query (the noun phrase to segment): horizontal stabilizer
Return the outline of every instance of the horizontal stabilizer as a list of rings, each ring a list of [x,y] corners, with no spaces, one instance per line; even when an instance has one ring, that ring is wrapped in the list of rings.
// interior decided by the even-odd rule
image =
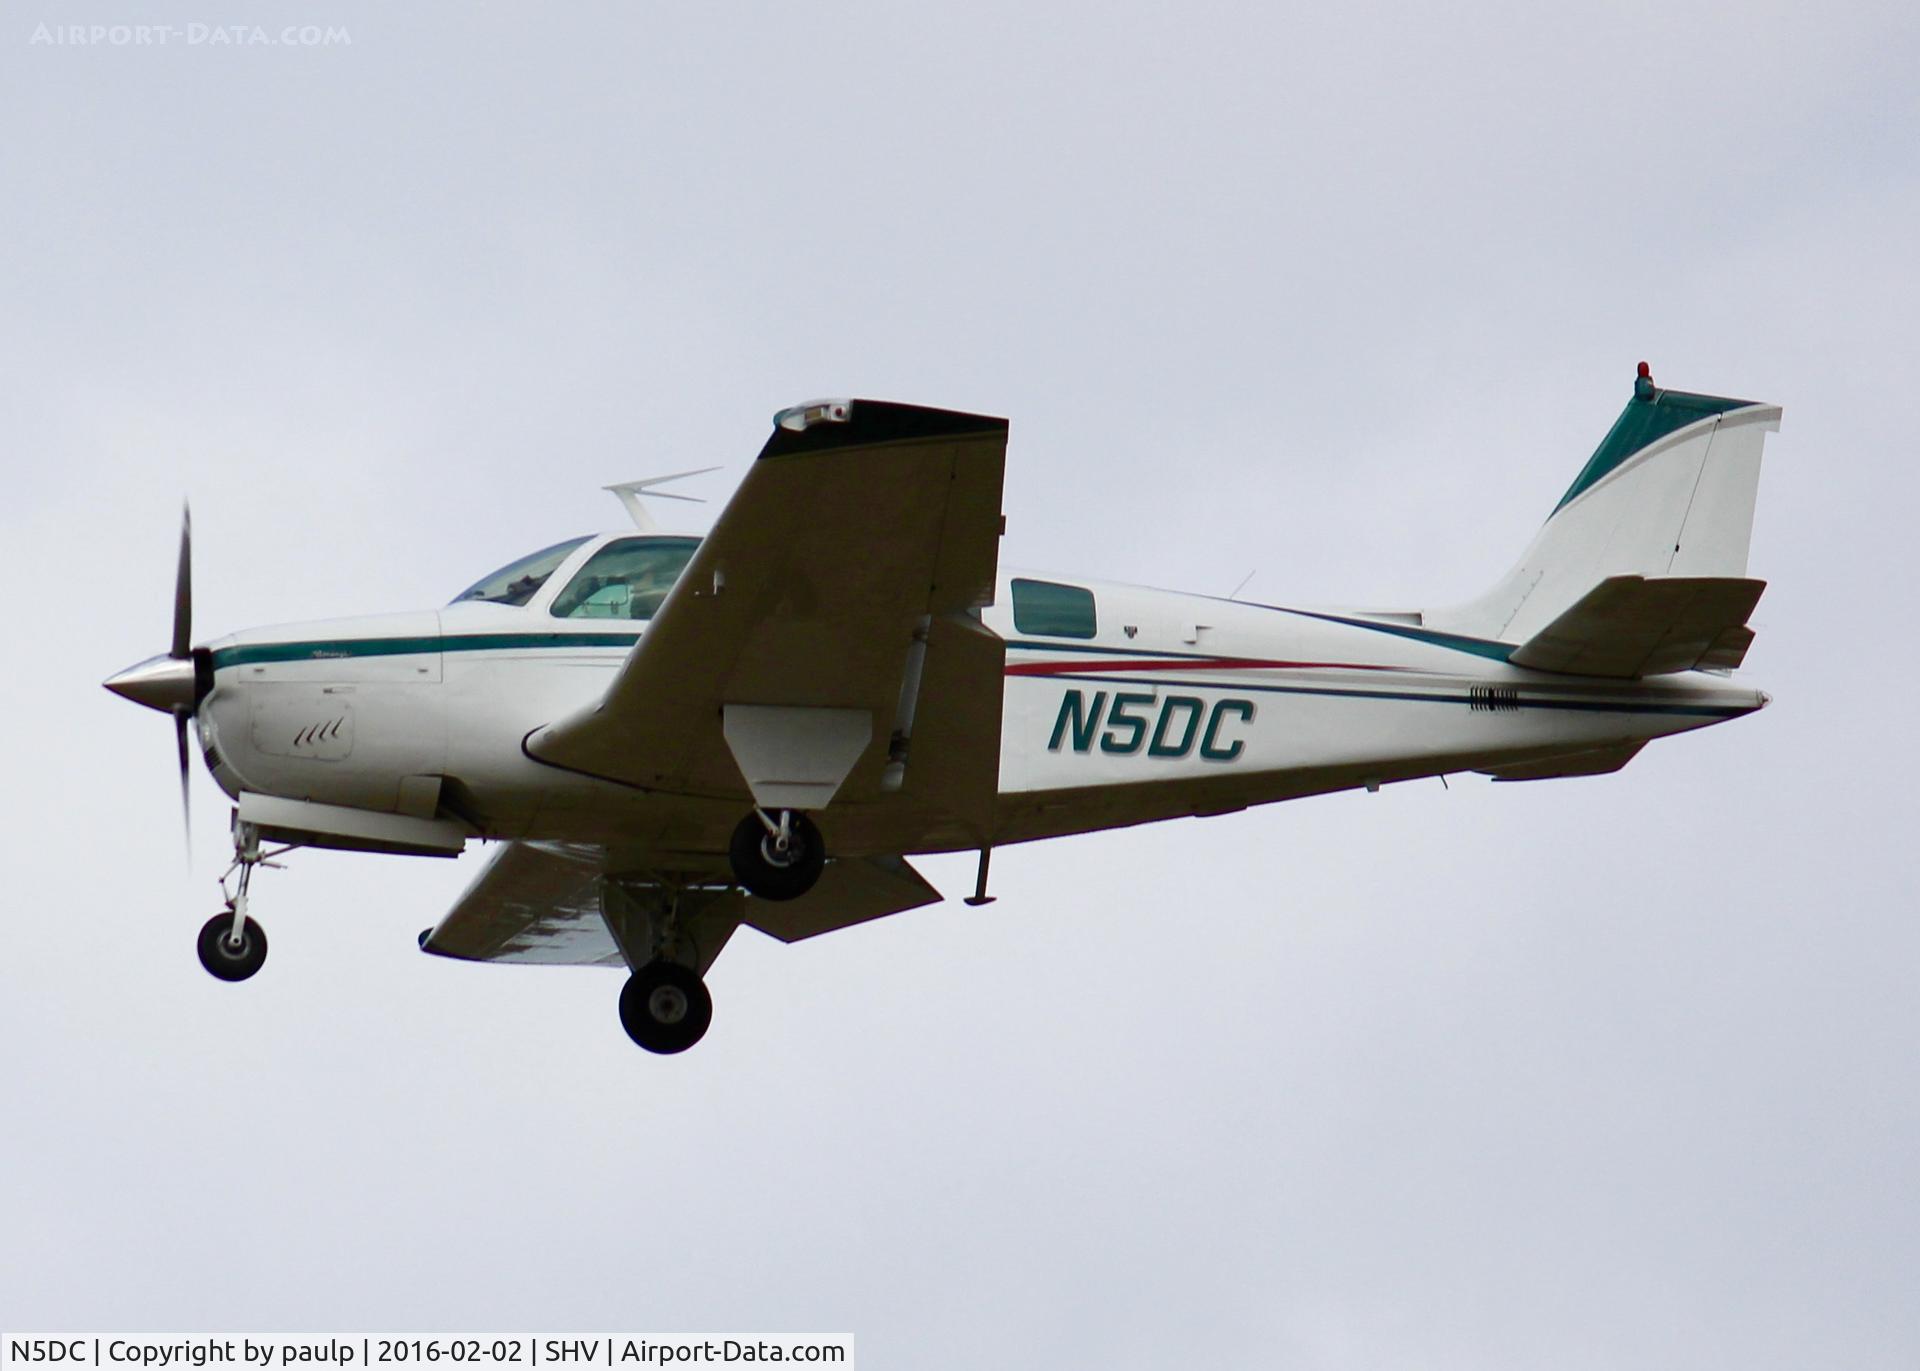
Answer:
[[[1530,669],[1596,677],[1628,679],[1700,668],[1730,669],[1740,665],[1754,636],[1746,622],[1766,585],[1762,580],[1726,577],[1650,577],[1621,575],[1607,578],[1514,651],[1508,661]]]
[[[1608,774],[1623,768],[1645,746],[1645,739],[1540,760],[1487,769],[1481,772],[1499,781],[1525,781]]]

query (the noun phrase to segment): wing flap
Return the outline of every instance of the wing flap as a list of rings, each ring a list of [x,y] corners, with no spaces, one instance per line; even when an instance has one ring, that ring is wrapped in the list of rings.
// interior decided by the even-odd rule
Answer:
[[[975,841],[992,832],[998,799],[1006,643],[969,614],[935,616],[929,627],[927,651],[919,688],[920,709],[914,721],[904,783],[905,797],[927,811],[946,814],[957,827],[951,840]]]
[[[744,922],[787,944],[939,901],[943,898],[908,862],[899,858],[873,858],[829,862],[813,890],[793,901],[771,902],[749,897]]]
[[[1508,661],[1532,669],[1588,676],[1628,679],[1705,667],[1728,669],[1739,665],[1754,637],[1746,623],[1766,585],[1763,581],[1744,578],[1696,577],[1646,577],[1627,575],[1607,578],[1511,654]]]

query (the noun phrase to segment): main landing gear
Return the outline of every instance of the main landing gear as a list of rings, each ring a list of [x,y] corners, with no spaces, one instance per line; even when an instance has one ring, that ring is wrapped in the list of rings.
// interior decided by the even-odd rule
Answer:
[[[683,884],[656,876],[638,880],[603,879],[600,890],[601,910],[608,929],[632,971],[618,998],[619,1017],[628,1036],[646,1051],[664,1055],[680,1053],[698,1043],[710,1027],[714,1005],[702,977],[738,926],[743,900],[727,886]]]
[[[699,975],[689,967],[668,960],[653,960],[636,969],[623,988],[618,1002],[622,1025],[635,1044],[655,1054],[675,1054],[690,1048],[704,1036],[712,1020],[713,1000]]]
[[[699,1042],[710,1026],[714,1005],[700,973],[711,963],[739,921],[740,900],[725,887],[678,886],[659,881],[626,885],[611,880],[602,887],[602,909],[607,925],[633,970],[619,997],[619,1017],[627,1035],[641,1048],[660,1055],[681,1053]],[[796,899],[813,888],[825,866],[825,846],[816,824],[791,808],[771,812],[756,807],[734,830],[728,850],[733,880],[750,895],[775,902]]]
[[[290,845],[263,855],[256,827],[236,821],[233,828],[235,859],[219,882],[226,899],[226,910],[207,921],[200,931],[196,948],[203,967],[216,978],[230,983],[246,980],[262,969],[269,946],[262,927],[247,914],[251,875],[256,866],[279,866],[272,859],[292,849]],[[237,877],[233,890],[228,892],[228,880]]]
[[[825,847],[818,829],[803,813],[785,808],[772,814],[758,807],[741,820],[730,840],[729,859],[734,879],[753,896],[772,901],[785,901],[801,897],[815,885],[825,865]]]

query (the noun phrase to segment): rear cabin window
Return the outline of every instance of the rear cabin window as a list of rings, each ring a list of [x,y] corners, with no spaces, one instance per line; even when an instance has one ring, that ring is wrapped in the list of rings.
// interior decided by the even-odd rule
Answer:
[[[612,541],[592,555],[556,598],[550,611],[555,617],[585,620],[651,620],[699,545],[699,539],[684,537],[633,537]]]
[[[1089,639],[1095,637],[1097,626],[1094,594],[1085,588],[1042,581],[1014,579],[1011,586],[1015,629],[1022,634]]]

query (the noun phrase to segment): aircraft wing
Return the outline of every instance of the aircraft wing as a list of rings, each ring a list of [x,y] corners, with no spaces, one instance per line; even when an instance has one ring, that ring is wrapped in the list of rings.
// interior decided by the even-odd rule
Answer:
[[[630,895],[646,896],[662,889],[657,880],[609,873],[607,849],[589,843],[513,842],[502,845],[443,919],[420,941],[423,951],[456,959],[517,964],[619,966],[626,962],[602,912],[602,890],[608,880]],[[788,943],[939,901],[941,895],[901,858],[840,859],[828,865],[814,889],[794,901],[766,902],[732,889],[700,889],[697,914],[687,929],[698,950],[699,969],[704,972],[741,922]]]
[[[599,704],[532,734],[526,750],[539,761],[646,789],[782,807],[821,809],[836,798],[854,803],[885,800],[902,777],[885,773],[903,725],[911,725],[903,790],[920,808],[986,828],[996,796],[1004,645],[974,613],[994,596],[1007,422],[1003,419],[864,400],[807,405],[778,416],[773,434]]]
[[[458,959],[541,965],[622,965],[624,960],[601,914],[598,882],[603,873],[604,850],[589,844],[511,842],[501,846],[445,917],[422,940],[423,951]]]

